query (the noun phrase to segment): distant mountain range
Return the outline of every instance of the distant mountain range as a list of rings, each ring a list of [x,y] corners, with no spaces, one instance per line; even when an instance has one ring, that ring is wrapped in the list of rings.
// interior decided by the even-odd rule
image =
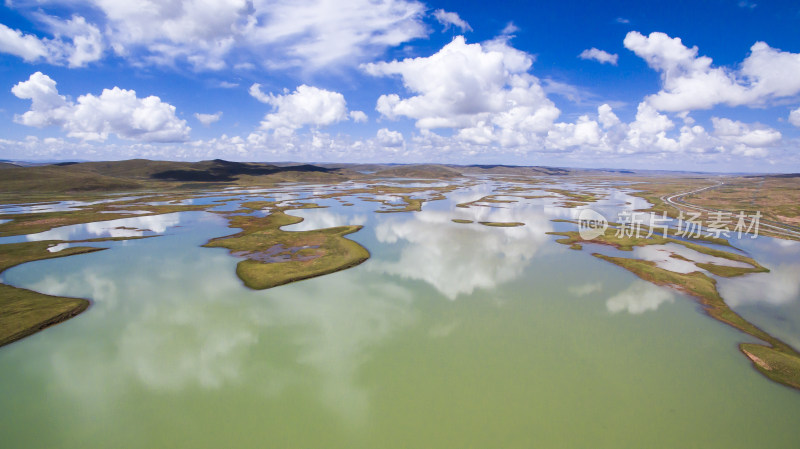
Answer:
[[[405,164],[359,164],[325,163],[316,164],[235,162],[218,159],[196,162],[160,161],[134,159],[121,161],[94,162],[80,161],[26,162],[4,160],[0,161],[0,188],[7,192],[22,191],[65,192],[70,191],[119,191],[151,188],[202,187],[214,184],[225,185],[260,185],[281,182],[333,182],[351,179],[400,178],[409,179],[445,179],[473,175],[542,176],[589,175],[603,174],[614,175],[697,175],[703,173],[636,170],[604,169],[575,169],[552,167],[501,165]],[[769,176],[782,177],[800,177],[800,174],[778,174]]]

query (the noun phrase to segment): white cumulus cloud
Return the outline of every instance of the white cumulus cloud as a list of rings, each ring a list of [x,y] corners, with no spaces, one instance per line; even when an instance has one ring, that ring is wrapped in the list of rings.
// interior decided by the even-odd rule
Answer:
[[[363,111],[357,110],[353,110],[355,111],[350,111],[349,115],[352,120],[356,123],[364,123],[368,121],[368,117]]]
[[[585,115],[580,117],[576,123],[556,123],[547,135],[547,140],[550,147],[561,149],[575,146],[596,145],[600,143],[601,135],[601,131],[597,122]]]
[[[402,133],[396,131],[392,131],[386,128],[382,128],[378,130],[376,137],[381,146],[388,147],[401,147],[404,143],[404,139]]]
[[[764,125],[743,123],[726,118],[712,117],[713,133],[702,126],[695,124],[693,119],[687,115],[680,115],[684,125],[679,126],[674,120],[645,101],[640,103],[633,121],[626,123],[621,121],[607,103],[598,107],[596,115],[586,114],[571,123],[554,123],[543,142],[544,151],[590,151],[596,154],[638,155],[652,155],[661,158],[692,154],[722,154],[756,157],[768,156],[768,148],[778,147],[782,140],[781,132]]]
[[[74,48],[64,57],[51,57],[51,48],[67,45],[58,37],[52,40],[22,33],[4,27],[0,29],[0,50],[32,60],[54,61],[71,59],[71,66],[83,63],[89,55],[100,55],[90,50],[90,43],[101,37],[116,54],[139,64],[173,65],[177,62],[187,63],[199,70],[220,70],[231,66],[256,65],[271,67],[299,66],[309,70],[346,62],[359,62],[380,55],[388,48],[427,35],[429,31],[423,20],[426,14],[425,4],[415,0],[351,0],[344,2],[333,0],[143,0],[132,2],[109,0],[85,0],[80,2],[41,2],[6,3],[11,7],[35,17],[38,25],[53,33],[49,11],[69,14],[88,9],[93,10],[93,24],[84,23],[94,31],[77,35],[66,35]]]
[[[757,148],[774,145],[781,140],[781,133],[776,130],[763,126],[757,128],[739,121],[723,118],[712,117],[712,122],[716,136],[735,143]]]
[[[792,110],[789,115],[788,119],[791,124],[795,126],[800,127],[800,108],[797,108],[799,109]]]
[[[40,59],[46,59],[48,55],[48,49],[44,42],[35,36],[28,34],[24,34],[18,30],[14,30],[0,23],[0,51],[20,57],[29,62],[34,62]]]
[[[400,76],[406,89],[415,95],[403,99],[397,94],[380,95],[375,109],[387,118],[407,117],[416,120],[416,126],[422,129],[455,128],[463,138],[478,142],[498,142],[504,145],[518,145],[528,142],[531,134],[547,132],[560,111],[546,96],[537,78],[527,72],[532,64],[532,56],[510,47],[504,38],[478,44],[467,44],[463,36],[459,36],[430,57],[409,58],[399,61],[366,64],[362,66],[366,72],[374,76]]]
[[[800,77],[795,75],[800,72],[800,54],[785,52],[772,48],[763,42],[756,42],[751,48],[751,52],[737,70],[713,66],[711,57],[698,56],[698,47],[687,48],[679,38],[671,38],[664,33],[656,32],[646,36],[634,31],[627,34],[623,42],[626,47],[645,60],[649,66],[661,73],[662,89],[657,93],[646,98],[658,110],[677,112],[711,108],[719,104],[757,106],[761,106],[774,99],[800,94]]]
[[[103,90],[100,96],[89,94],[82,95],[74,102],[59,94],[54,80],[40,72],[35,72],[28,80],[16,84],[12,89],[12,93],[20,99],[31,99],[31,109],[23,114],[15,117],[15,121],[24,125],[37,127],[52,126],[61,126],[70,136],[84,140],[105,141],[111,133],[123,139],[158,142],[184,141],[188,139],[190,130],[185,121],[177,118],[175,114],[175,107],[161,101],[156,95],[138,99],[135,91],[122,89],[118,87]]]
[[[282,95],[266,94],[262,92],[258,84],[254,84],[250,89],[251,95],[260,101],[269,104],[274,107],[274,112],[266,114],[261,124],[261,128],[265,130],[281,130],[281,132],[290,132],[307,125],[318,126],[326,126],[347,119],[348,113],[344,96],[340,93],[318,88],[313,86],[301,85],[293,93],[286,92]]]
[[[63,65],[71,67],[82,67],[101,58],[105,47],[102,36],[97,26],[87,22],[85,18],[76,15],[66,21],[44,15],[39,15],[40,19],[54,36],[53,38],[41,38],[31,34],[25,34],[18,30],[14,30],[0,23],[0,52],[11,54],[20,57],[27,62],[33,63],[42,61],[56,65]]]
[[[579,54],[579,58],[587,60],[594,60],[601,63],[607,63],[613,65],[617,65],[618,59],[618,55],[609,53],[603,50],[598,49],[593,47],[593,48],[584,50]]]

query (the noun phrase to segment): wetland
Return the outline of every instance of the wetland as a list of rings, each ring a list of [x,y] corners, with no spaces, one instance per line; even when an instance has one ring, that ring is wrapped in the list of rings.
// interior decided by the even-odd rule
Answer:
[[[130,179],[103,165],[102,177],[92,177],[97,165],[65,168],[71,177],[91,178],[100,190],[51,193],[44,187],[28,188],[22,175],[14,174],[0,206],[0,415],[0,432],[11,447],[392,447],[679,447],[690,441],[700,447],[795,447],[800,438],[800,354],[800,243],[791,237],[792,221],[766,235],[676,237],[679,207],[655,199],[715,184],[702,177],[671,179],[589,173],[492,173],[448,167],[374,170],[379,176],[301,166],[292,170],[212,161],[194,166],[125,163]],[[646,223],[644,236],[621,232],[620,216],[638,211],[660,212],[672,208],[664,222]],[[608,228],[588,240],[579,233],[581,213],[588,208],[608,218]],[[766,193],[774,221],[795,213]],[[737,209],[719,200],[714,208]]]

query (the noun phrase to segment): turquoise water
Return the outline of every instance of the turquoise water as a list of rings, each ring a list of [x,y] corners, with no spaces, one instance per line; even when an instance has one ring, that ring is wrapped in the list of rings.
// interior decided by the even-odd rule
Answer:
[[[25,264],[2,273],[4,282],[47,293],[92,298],[93,306],[77,318],[0,349],[0,434],[5,448],[99,447],[488,448],[754,447],[795,448],[800,444],[800,394],[761,377],[735,347],[751,338],[704,315],[692,299],[644,282],[616,266],[558,244],[545,232],[569,227],[549,220],[576,215],[546,199],[466,210],[453,205],[487,195],[478,187],[450,194],[451,200],[427,203],[422,213],[374,214],[375,204],[357,201],[350,208],[328,199],[329,208],[295,211],[306,219],[288,231],[360,223],[365,228],[351,236],[370,250],[372,257],[362,265],[334,274],[263,291],[247,290],[235,275],[236,260],[223,249],[199,247],[210,238],[234,232],[220,215],[186,211],[160,228],[159,238],[105,243],[106,251]],[[796,278],[782,299],[758,316],[760,326],[797,342],[797,316],[779,312],[797,309],[798,297],[790,295]],[[789,265],[800,259],[795,249],[757,240],[741,246],[766,265]],[[451,218],[526,222],[520,228],[497,228],[450,222]],[[624,207],[624,194],[603,207]],[[742,310],[767,306],[742,302]],[[760,274],[752,276],[746,284],[763,282]]]

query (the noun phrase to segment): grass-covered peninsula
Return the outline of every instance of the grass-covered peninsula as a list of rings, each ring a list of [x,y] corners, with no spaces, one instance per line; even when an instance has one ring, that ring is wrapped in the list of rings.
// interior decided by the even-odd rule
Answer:
[[[91,303],[85,299],[46,295],[35,291],[19,288],[0,283],[0,346],[13,342],[46,328],[64,321],[84,311]],[[51,241],[38,241],[34,242],[12,243],[0,245],[0,272],[17,265],[38,260],[69,256],[102,250],[104,248],[84,247],[70,247],[57,252],[49,252],[46,248],[61,242]]]
[[[698,300],[708,315],[762,341],[767,344],[741,343],[738,348],[750,359],[757,370],[770,379],[793,388],[800,389],[800,354],[795,349],[749,322],[732,310],[720,295],[716,286],[717,280],[700,270],[687,273],[680,273],[660,267],[653,261],[593,253],[594,256],[624,268],[642,279],[657,285],[674,288]],[[582,240],[577,231],[553,232],[548,234],[563,237],[555,241],[581,251],[583,244],[590,243],[611,246],[624,251],[630,251],[635,246],[661,245],[668,243],[675,243],[704,254],[750,265],[750,267],[736,267],[718,264],[694,262],[697,267],[717,276],[730,277],[769,271],[752,258],[740,254],[711,248],[692,242],[655,235],[648,238],[618,235],[615,228],[609,228],[604,233],[591,240]],[[673,257],[693,262],[679,255],[673,253]]]
[[[369,258],[369,252],[359,244],[344,237],[361,229],[361,226],[345,226],[307,231],[284,231],[280,227],[302,222],[303,218],[285,214],[286,209],[267,202],[246,203],[245,207],[256,209],[271,208],[269,215],[262,217],[247,215],[233,215],[229,217],[231,227],[243,229],[240,233],[210,240],[205,246],[210,247],[223,247],[229,249],[232,254],[243,259],[237,265],[236,273],[246,286],[253,289],[265,289],[346,269],[362,263]],[[315,206],[306,204],[306,208]]]

